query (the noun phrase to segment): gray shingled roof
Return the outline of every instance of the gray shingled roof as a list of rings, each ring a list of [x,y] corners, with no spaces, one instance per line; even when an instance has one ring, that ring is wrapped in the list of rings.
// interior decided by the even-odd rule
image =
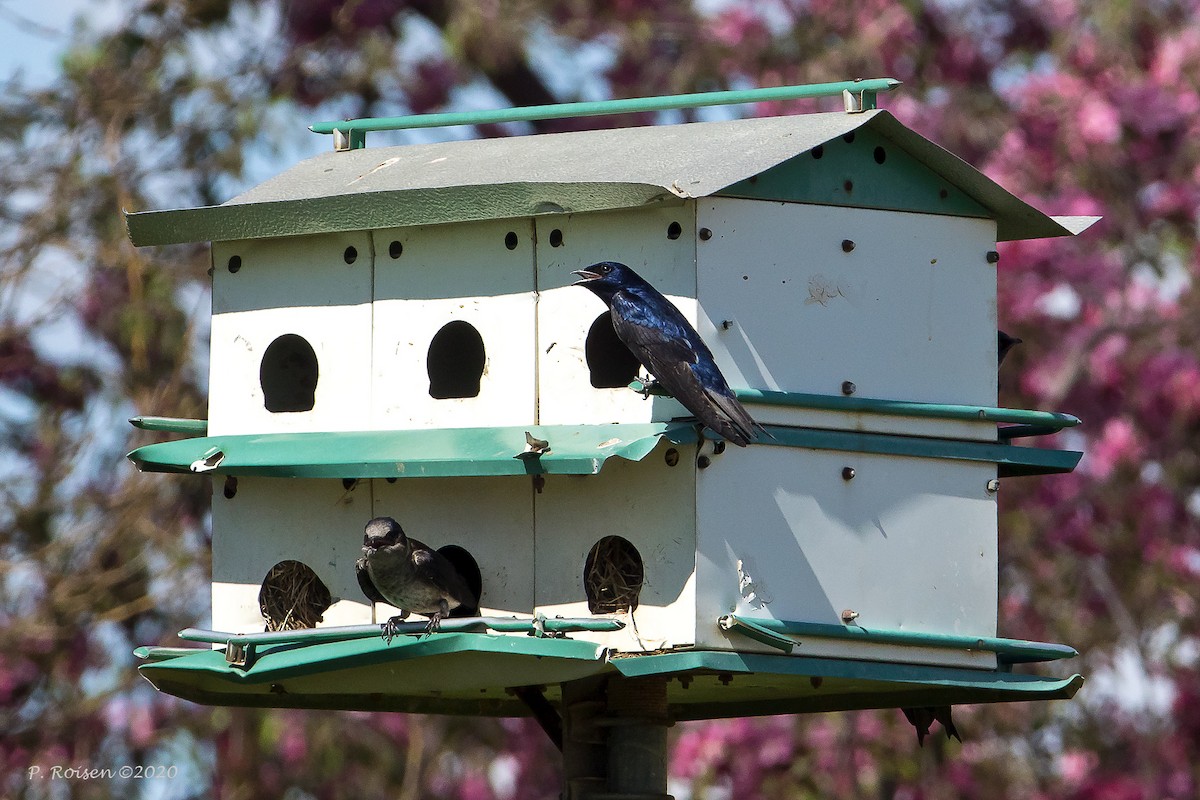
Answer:
[[[999,240],[1051,237],[1077,233],[1091,223],[1092,218],[1052,218],[1033,208],[955,156],[903,126],[886,111],[832,113],[423,144],[329,152],[304,161],[219,206],[127,213],[130,236],[136,246],[281,236],[625,208],[714,194],[858,128],[869,128],[886,137],[989,210],[997,220]]]

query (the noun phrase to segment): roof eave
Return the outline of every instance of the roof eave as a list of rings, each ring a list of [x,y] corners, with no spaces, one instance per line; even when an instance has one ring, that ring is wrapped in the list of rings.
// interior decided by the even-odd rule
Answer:
[[[129,237],[135,246],[160,245],[267,238],[535,216],[556,213],[575,213],[631,208],[664,203],[681,202],[681,198],[667,187],[650,184],[615,183],[513,183],[482,186],[474,185],[346,194],[264,202],[230,202],[217,206],[125,213]]]
[[[1100,217],[1052,217],[1033,207],[988,177],[978,169],[952,153],[908,128],[886,111],[881,111],[871,117],[866,125],[878,128],[881,133],[989,210],[997,222],[997,241],[1051,238],[1076,235],[1097,221]]]

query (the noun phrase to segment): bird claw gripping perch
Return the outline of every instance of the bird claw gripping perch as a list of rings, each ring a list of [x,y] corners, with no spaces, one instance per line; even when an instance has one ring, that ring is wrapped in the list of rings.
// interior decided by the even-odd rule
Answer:
[[[381,634],[386,643],[390,645],[392,639],[407,632],[399,630],[399,624],[405,620],[407,614],[390,617],[386,622],[381,624]],[[428,623],[419,635],[429,635],[440,632],[440,625],[442,616],[440,612],[435,612],[430,617]],[[413,633],[417,631],[407,631]]]
[[[648,374],[636,378],[637,382],[641,384],[641,388],[636,390],[644,399],[648,399],[651,394],[655,393],[659,386],[659,381]]]
[[[430,615],[429,621],[424,630],[424,635],[431,635],[440,631],[440,627],[442,616],[441,612],[435,612]]]
[[[381,624],[381,634],[386,644],[390,645],[392,639],[399,635],[398,624],[403,618],[400,616],[393,616],[384,623]]]

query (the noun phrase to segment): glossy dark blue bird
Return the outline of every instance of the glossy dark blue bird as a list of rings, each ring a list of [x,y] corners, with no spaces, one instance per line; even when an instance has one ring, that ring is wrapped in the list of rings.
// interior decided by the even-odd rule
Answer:
[[[735,396],[716,364],[711,352],[694,328],[674,305],[629,267],[617,262],[605,261],[573,272],[582,278],[576,284],[589,289],[608,305],[614,330],[618,338],[666,390],[705,425],[727,440],[739,446],[745,446],[756,437],[758,426]]]

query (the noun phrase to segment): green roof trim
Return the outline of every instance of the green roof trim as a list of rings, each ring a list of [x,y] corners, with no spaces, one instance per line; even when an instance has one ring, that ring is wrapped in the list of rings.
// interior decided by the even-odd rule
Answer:
[[[138,648],[148,660],[138,670],[161,691],[200,703],[240,706],[383,710],[475,715],[520,716],[529,712],[507,689],[518,686],[545,685],[548,700],[558,703],[561,683],[602,675],[678,677],[668,684],[668,704],[673,719],[693,719],[851,709],[1070,698],[1084,681],[1081,677],[1051,678],[1009,672],[842,659],[687,650],[654,654],[613,653],[598,645],[571,639],[472,633],[445,633],[424,637],[402,636],[387,644],[379,636],[311,644],[279,644],[260,647],[258,658],[245,669],[228,663],[223,650],[196,649],[180,656],[180,648]]]
[[[163,245],[183,242],[230,241],[497,219],[529,217],[554,213],[577,213],[636,207],[667,202],[679,204],[683,201],[660,186],[636,183],[605,183],[599,182],[557,183],[508,182],[485,186],[455,186],[354,193],[338,193],[323,197],[242,202],[231,201],[218,206],[126,213],[128,235],[137,246]]]
[[[226,475],[302,478],[354,478],[471,477],[544,474],[597,475],[607,459],[617,457],[640,461],[664,438],[677,444],[699,441],[695,422],[683,422],[569,426],[531,426],[383,431],[252,434],[196,438],[146,445],[127,454],[141,471],[176,473],[199,472]],[[550,443],[550,450],[543,455],[526,454],[526,431]]]

